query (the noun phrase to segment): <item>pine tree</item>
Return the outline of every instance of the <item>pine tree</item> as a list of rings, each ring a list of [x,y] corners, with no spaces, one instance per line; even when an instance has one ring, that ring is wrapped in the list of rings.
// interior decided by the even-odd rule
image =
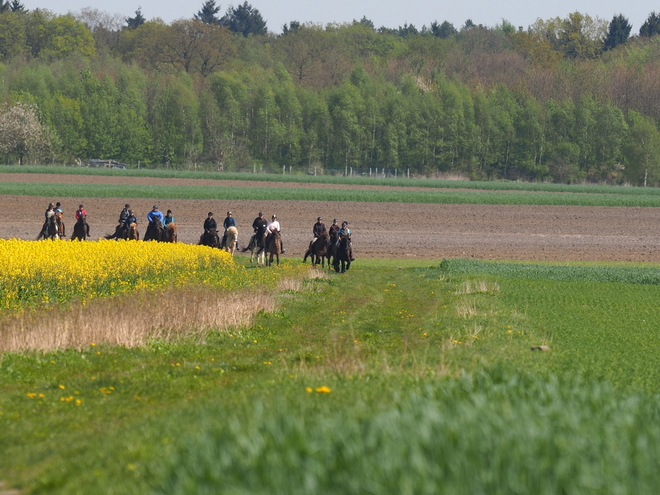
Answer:
[[[647,37],[651,37],[660,34],[660,15],[656,14],[655,12],[651,12],[645,22],[640,29],[639,36]]]
[[[233,32],[242,34],[246,37],[250,35],[263,35],[267,33],[266,23],[263,19],[259,11],[246,2],[236,7],[230,7],[225,15],[220,20],[220,24],[227,27]]]
[[[128,29],[133,30],[137,28],[146,22],[146,19],[143,17],[140,6],[135,13],[135,17],[131,18],[130,17],[126,19],[127,27]]]
[[[215,15],[220,11],[220,7],[215,5],[215,0],[207,0],[203,5],[201,10],[196,14],[194,16],[195,19],[207,24],[220,24],[220,19]]]
[[[627,18],[620,14],[615,16],[614,16],[609,26],[607,38],[605,39],[604,47],[605,51],[613,49],[617,46],[626,42],[630,34],[632,27]]]

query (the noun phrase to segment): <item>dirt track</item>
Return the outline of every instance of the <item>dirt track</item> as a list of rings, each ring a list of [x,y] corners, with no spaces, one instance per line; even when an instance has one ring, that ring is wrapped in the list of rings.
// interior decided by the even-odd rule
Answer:
[[[4,238],[34,239],[40,228],[45,208],[50,201],[62,201],[69,231],[73,225],[73,214],[79,203],[83,203],[87,212],[93,240],[113,232],[120,210],[127,201],[136,212],[143,232],[148,212],[155,202],[162,210],[172,209],[179,229],[179,240],[188,243],[197,243],[207,212],[213,211],[220,225],[228,209],[232,211],[237,220],[240,242],[246,242],[251,232],[250,224],[260,209],[268,216],[276,212],[282,225],[283,237],[288,256],[302,256],[311,237],[311,230],[317,216],[321,215],[328,226],[334,217],[350,223],[356,257],[418,258],[472,257],[486,259],[660,261],[660,209],[650,208],[541,206],[456,205],[287,201],[242,201],[142,199],[128,198],[95,199],[57,197],[55,185],[53,198],[13,196],[0,196],[0,207],[4,213],[0,222]],[[113,183],[126,178],[109,177],[2,174],[0,180],[7,181]],[[145,181],[150,184],[189,184],[191,180],[131,178],[131,182]],[[193,181],[200,185],[233,185],[239,187],[241,183],[222,181]],[[278,184],[270,187],[300,187],[299,184]]]

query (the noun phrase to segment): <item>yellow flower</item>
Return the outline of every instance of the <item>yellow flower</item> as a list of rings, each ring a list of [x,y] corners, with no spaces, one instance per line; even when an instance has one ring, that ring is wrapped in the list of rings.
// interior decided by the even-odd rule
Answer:
[[[316,387],[316,392],[319,393],[330,393],[331,391],[331,389],[325,385],[317,388]]]
[[[306,392],[311,393],[313,392],[313,388],[308,386],[308,387],[305,388]]]

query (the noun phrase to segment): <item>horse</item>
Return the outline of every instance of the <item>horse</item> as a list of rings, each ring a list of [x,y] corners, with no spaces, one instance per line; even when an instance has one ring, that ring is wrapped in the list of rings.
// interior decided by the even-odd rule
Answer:
[[[127,232],[127,237],[126,235],[125,239],[132,240],[139,240],[139,234],[138,227],[136,223],[131,223]]]
[[[73,235],[71,236],[71,240],[78,240],[82,241],[87,239],[86,238],[90,236],[89,230],[89,226],[86,220],[86,215],[81,214],[78,219],[73,228]]]
[[[159,219],[155,219],[150,221],[144,236],[144,241],[154,240],[159,242],[163,241],[164,237],[164,229],[162,224]]]
[[[220,239],[216,229],[210,228],[208,232],[204,232],[200,237],[199,245],[203,245],[208,246],[214,248],[220,248]]]
[[[229,226],[226,232],[225,250],[233,256],[236,250],[237,244],[237,237],[238,233],[236,227],[232,226]]]
[[[177,231],[177,227],[175,223],[171,222],[172,223],[169,223],[165,229],[164,236],[164,242],[176,243],[178,238]]]
[[[46,220],[36,240],[45,239],[51,239],[51,240],[59,238],[58,233],[59,229],[58,228],[57,220],[55,214],[53,214]]]
[[[251,264],[256,257],[257,264],[265,265],[265,245],[267,233],[264,229],[263,231],[258,231],[254,234],[253,234],[247,247],[242,250],[242,252],[250,251],[251,253],[250,260]]]
[[[351,259],[350,238],[347,236],[341,236],[338,243],[333,246],[333,265],[336,272],[345,273],[350,267],[351,263]]]
[[[265,254],[270,255],[266,257],[266,266],[271,266],[275,255],[277,264],[279,267],[279,258],[281,251],[281,235],[279,231],[276,230],[270,234],[270,238],[267,242],[267,245],[265,249]]]
[[[57,234],[59,239],[66,237],[65,230],[65,226],[63,218],[63,213],[59,211],[57,211],[54,216],[57,226]]]
[[[309,247],[303,258],[303,263],[306,262],[307,257],[311,257],[313,267],[320,263],[324,266],[326,255],[328,251],[329,239],[329,235],[327,231],[323,231],[320,236],[310,243]]]

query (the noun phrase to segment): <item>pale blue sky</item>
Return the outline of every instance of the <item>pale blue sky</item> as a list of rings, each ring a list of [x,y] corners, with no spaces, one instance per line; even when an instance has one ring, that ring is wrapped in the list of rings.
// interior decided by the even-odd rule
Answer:
[[[259,10],[266,21],[270,32],[280,33],[282,25],[293,20],[326,24],[332,22],[345,23],[365,16],[373,21],[376,27],[386,27],[395,28],[405,23],[414,24],[418,29],[436,20],[440,22],[447,20],[459,29],[468,18],[476,24],[495,26],[504,18],[514,25],[526,28],[538,18],[566,17],[569,13],[577,11],[610,21],[614,15],[621,13],[628,18],[633,27],[632,34],[637,34],[640,27],[652,11],[660,12],[660,3],[649,0],[640,0],[628,5],[624,2],[609,0],[542,0],[493,2],[492,0],[464,0],[444,1],[422,0],[336,0],[330,1],[308,0],[247,0],[253,7]],[[199,0],[21,0],[27,9],[44,8],[59,14],[78,11],[86,6],[114,14],[132,16],[139,6],[147,19],[158,17],[168,23],[181,18],[190,18],[199,11],[204,1]],[[216,0],[223,14],[229,4],[238,5],[245,0],[222,1]]]

